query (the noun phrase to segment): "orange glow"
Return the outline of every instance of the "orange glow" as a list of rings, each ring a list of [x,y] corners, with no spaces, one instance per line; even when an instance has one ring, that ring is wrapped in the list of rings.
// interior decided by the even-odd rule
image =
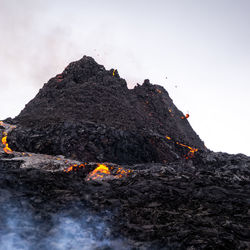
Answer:
[[[185,119],[189,118],[190,115],[188,114],[184,115],[186,116],[181,116],[181,119]]]
[[[92,180],[101,179],[105,176],[103,175],[110,175],[110,171],[108,167],[104,164],[98,164],[98,167],[90,173],[87,179],[87,181],[91,180],[92,178]]]
[[[128,176],[126,175],[132,172],[132,170],[126,170],[121,167],[119,167],[117,172],[115,173],[119,175],[116,176],[116,178],[122,178],[124,176]]]
[[[77,169],[77,167],[80,168],[82,167],[83,168],[86,166],[83,164],[77,165],[79,164],[75,164],[73,165],[72,165],[63,171],[68,173],[69,173],[69,172]]]
[[[4,124],[1,120],[0,122],[0,125],[3,126],[4,126]]]
[[[193,154],[199,150],[197,148],[193,148],[184,144],[177,142],[175,143],[177,144],[184,147],[188,148],[190,150],[189,153],[184,157],[187,159],[191,158],[195,155]]]
[[[9,147],[7,141],[7,133],[5,132],[3,132],[4,137],[3,135],[2,139],[2,143],[5,147],[4,148],[5,153],[10,154],[12,153],[12,151]]]
[[[188,159],[194,157],[194,153],[198,151],[198,150],[197,148],[193,148],[187,145],[183,144],[179,142],[175,142],[176,144],[181,146],[184,147],[188,148],[190,150],[186,156],[185,154],[185,158]],[[172,138],[168,136],[165,136],[166,139],[171,140],[172,140]]]
[[[162,91],[158,89],[155,90],[160,94],[162,93]]]
[[[172,117],[174,117],[174,115],[171,108],[168,109],[168,110]]]
[[[94,180],[101,180],[106,176],[111,176],[111,179],[119,179],[123,177],[126,177],[129,173],[133,172],[133,170],[125,169],[119,166],[118,169],[113,166],[108,167],[107,165],[103,164],[98,164],[98,166],[91,172],[90,172],[86,178],[87,181]],[[64,170],[64,172],[68,173],[76,170],[82,167],[85,168],[87,163],[84,164],[80,164],[80,165],[75,164],[71,166]]]

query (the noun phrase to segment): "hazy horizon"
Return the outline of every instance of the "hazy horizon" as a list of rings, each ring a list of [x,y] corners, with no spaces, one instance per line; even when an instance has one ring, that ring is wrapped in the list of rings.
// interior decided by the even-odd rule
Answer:
[[[162,85],[168,92],[177,107],[184,113],[190,113],[189,122],[208,148],[215,151],[222,151],[230,153],[242,153],[250,155],[250,148],[247,144],[250,140],[250,118],[248,109],[250,105],[250,77],[249,73],[250,61],[250,1],[244,0],[235,1],[231,0],[203,1],[196,0],[154,1],[147,2],[140,0],[117,1],[109,0],[104,2],[96,0],[90,1],[74,1],[22,0],[0,0],[0,42],[1,96],[0,119],[16,116],[50,78],[61,72],[72,61],[79,60],[84,55],[92,56],[98,63],[104,65],[106,69],[114,68],[118,69],[120,76],[126,80],[130,88],[148,78],[154,84]]]

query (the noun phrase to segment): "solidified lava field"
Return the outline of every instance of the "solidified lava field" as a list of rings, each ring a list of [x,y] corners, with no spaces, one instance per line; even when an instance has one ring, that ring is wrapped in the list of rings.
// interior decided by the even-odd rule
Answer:
[[[158,85],[151,84],[148,80],[132,89],[128,89],[125,80],[120,77],[117,70],[106,70],[103,66],[96,63],[93,58],[85,56],[81,60],[72,63],[61,73],[48,81],[33,100],[29,102],[21,113],[14,119],[9,118],[1,122],[2,146],[0,154],[0,205],[2,209],[0,216],[0,245],[5,249],[188,249],[250,249],[250,158],[242,154],[233,155],[213,152],[206,148],[198,135],[194,132],[184,114],[178,110],[164,88]]]

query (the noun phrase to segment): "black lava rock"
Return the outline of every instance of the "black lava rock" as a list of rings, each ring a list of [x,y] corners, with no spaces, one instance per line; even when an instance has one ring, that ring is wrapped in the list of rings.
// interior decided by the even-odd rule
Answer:
[[[183,113],[178,110],[163,87],[151,84],[147,79],[143,84],[132,89],[128,89],[125,80],[120,77],[117,71],[112,69],[108,71],[101,65],[97,64],[93,58],[85,56],[80,60],[69,64],[63,72],[47,82],[34,99],[30,101],[22,111],[12,122],[17,124],[17,128],[10,133],[8,138],[9,144],[14,150],[51,154],[63,154],[81,160],[106,160],[119,163],[162,162],[171,162],[187,153],[186,149],[178,150],[178,146],[171,149],[171,142],[166,141],[165,135],[171,137],[173,141],[182,143],[205,151],[205,146],[198,136],[193,130],[186,119],[181,119]]]

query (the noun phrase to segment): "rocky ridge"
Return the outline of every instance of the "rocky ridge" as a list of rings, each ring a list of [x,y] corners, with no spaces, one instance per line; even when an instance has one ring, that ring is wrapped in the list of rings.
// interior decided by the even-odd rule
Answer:
[[[120,78],[117,70],[112,69],[108,71],[103,66],[96,63],[93,58],[85,56],[80,60],[69,64],[62,73],[51,79],[42,88],[34,99],[30,101],[18,116],[12,121],[18,127],[10,133],[8,138],[11,146],[15,150],[49,154],[61,154],[81,161],[106,161],[129,164],[148,162],[171,162],[187,154],[189,150],[180,146],[176,143],[172,144],[166,140],[166,136],[171,137],[173,142],[177,142],[206,151],[203,143],[191,127],[187,119],[181,119],[184,115],[176,107],[165,89],[158,85],[153,85],[148,80],[132,89],[128,89],[125,79]]]

